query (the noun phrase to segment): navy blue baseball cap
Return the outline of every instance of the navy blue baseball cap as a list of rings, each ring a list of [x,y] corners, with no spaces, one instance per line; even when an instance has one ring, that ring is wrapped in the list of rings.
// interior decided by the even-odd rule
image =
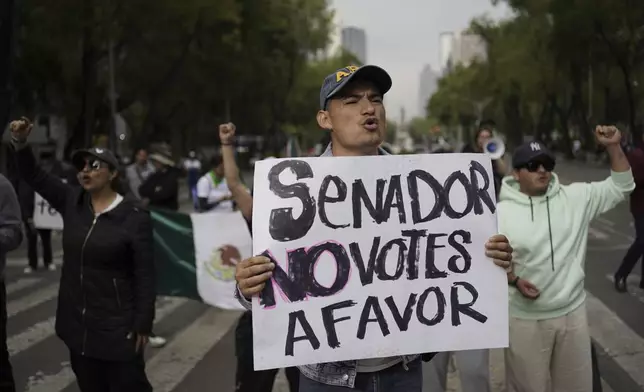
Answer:
[[[513,155],[512,162],[514,168],[520,168],[532,161],[538,159],[548,160],[554,163],[555,161],[555,157],[547,148],[543,143],[536,141],[532,141],[523,144],[516,149]]]
[[[351,81],[356,79],[369,81],[375,84],[382,96],[389,91],[392,85],[392,80],[389,74],[383,69],[377,66],[371,65],[360,66],[350,65],[336,71],[325,78],[320,93],[320,110],[326,110],[328,101],[335,95],[345,86]]]

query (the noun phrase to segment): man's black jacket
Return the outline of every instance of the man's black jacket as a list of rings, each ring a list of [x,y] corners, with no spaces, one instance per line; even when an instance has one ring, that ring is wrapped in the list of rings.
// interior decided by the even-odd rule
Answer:
[[[139,188],[140,197],[149,199],[149,206],[154,207],[177,211],[179,207],[178,199],[179,191],[179,179],[181,171],[173,167],[166,167],[151,174]]]
[[[56,333],[73,352],[90,357],[115,361],[128,360],[135,357],[135,338],[127,338],[132,333],[149,334],[154,320],[156,291],[151,216],[136,200],[126,198],[114,209],[95,217],[91,207],[89,194],[80,187],[66,184],[59,178],[44,171],[37,165],[30,147],[25,147],[13,153],[21,177],[53,207],[62,215],[64,221],[63,242],[63,265],[59,291],[56,324]]]

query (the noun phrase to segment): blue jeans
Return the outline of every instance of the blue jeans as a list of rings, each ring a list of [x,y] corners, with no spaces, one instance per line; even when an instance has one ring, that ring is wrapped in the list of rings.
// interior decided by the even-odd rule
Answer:
[[[420,359],[417,359],[407,365],[408,369],[405,369],[402,363],[396,365],[378,372],[368,373],[358,373],[354,388],[350,388],[323,384],[312,380],[301,374],[300,377],[299,392],[346,392],[350,391],[369,392],[422,392],[422,363]]]

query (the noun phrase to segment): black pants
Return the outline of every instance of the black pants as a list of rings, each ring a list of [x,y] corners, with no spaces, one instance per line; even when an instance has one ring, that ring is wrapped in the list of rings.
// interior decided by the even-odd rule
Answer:
[[[254,371],[253,356],[252,321],[251,312],[247,312],[242,315],[237,325],[235,342],[237,359],[236,382],[235,392],[272,392],[274,381],[279,369],[275,369],[260,371]],[[299,370],[295,367],[285,368],[286,377],[288,381],[290,392],[299,392]]]
[[[593,392],[603,392],[603,387],[601,381],[601,375],[599,369],[596,352],[594,344],[591,343],[591,356],[592,366]]]
[[[79,388],[82,392],[152,392],[153,390],[149,382],[145,373],[145,362],[142,354],[129,361],[109,361],[86,357],[74,352],[70,351],[71,365],[76,377]]]
[[[636,236],[635,240],[627,252],[616,274],[617,276],[626,277],[631,273],[638,261],[644,254],[644,216],[640,215],[641,216],[634,216],[634,223]],[[644,279],[644,261],[642,264],[642,279]]]
[[[30,228],[30,225],[26,225],[26,235],[28,243],[28,258],[29,266],[34,270],[36,270],[38,266],[38,236],[40,236],[42,242],[44,267],[46,267],[51,264],[52,260],[51,230]]]
[[[3,279],[0,279],[0,360],[0,392],[15,392],[15,385],[12,373],[12,368],[9,360],[9,356],[7,344],[7,319],[6,300],[7,302],[5,283]]]

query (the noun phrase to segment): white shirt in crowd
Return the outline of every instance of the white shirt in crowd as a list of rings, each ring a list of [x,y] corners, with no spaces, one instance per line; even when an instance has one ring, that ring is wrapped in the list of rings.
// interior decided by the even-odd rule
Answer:
[[[196,170],[200,171],[202,166],[200,161],[198,159],[194,158],[189,158],[185,160],[183,164],[184,168],[186,171],[191,170]]]
[[[218,200],[231,194],[230,190],[224,178],[217,179],[213,172],[211,171],[202,176],[197,183],[196,189],[197,189],[197,198],[206,198],[208,203],[209,204],[213,204]],[[209,211],[231,211],[233,207],[233,203],[230,199],[222,202]]]

